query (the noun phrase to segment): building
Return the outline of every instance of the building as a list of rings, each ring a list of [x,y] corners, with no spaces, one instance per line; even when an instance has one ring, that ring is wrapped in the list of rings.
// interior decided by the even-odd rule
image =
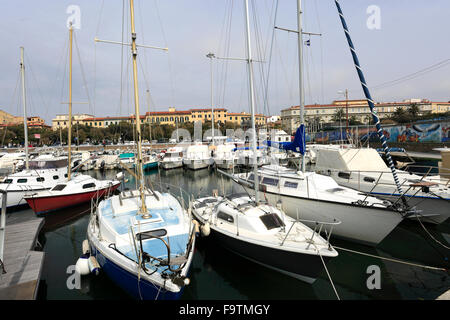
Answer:
[[[349,119],[353,118],[362,123],[366,123],[371,119],[371,115],[367,100],[335,100],[330,104],[322,105],[318,104],[310,105],[305,105],[304,117],[306,124],[322,124],[335,122],[335,116],[338,110],[342,110],[342,122],[346,122],[347,114]],[[408,99],[401,102],[381,102],[375,103],[376,111],[380,119],[388,118],[393,115],[397,108],[407,109],[414,105],[418,107],[420,116],[427,113],[442,113],[450,111],[450,102],[433,102],[426,99]],[[281,120],[283,129],[290,133],[294,133],[300,124],[300,106],[293,106],[281,111]]]
[[[8,125],[6,126],[12,125],[23,124],[23,117],[15,116],[8,113],[2,110],[0,110],[0,124],[3,125]]]
[[[53,130],[64,129],[68,127],[68,121],[69,117],[68,114],[60,114],[55,117],[57,118],[52,119],[52,128]],[[72,116],[72,124],[75,125],[77,124],[84,125],[86,124],[87,119],[91,119],[95,117],[93,115],[85,114],[75,114],[73,115]]]
[[[172,107],[167,111],[162,111],[148,112],[144,115],[140,117],[142,124],[146,123],[158,125],[174,125],[182,123],[200,121],[203,123],[209,123],[212,118],[212,108],[195,108],[184,111],[179,111]],[[101,117],[96,117],[86,114],[79,114],[74,116],[73,124],[87,125],[92,127],[105,128],[111,125],[119,123],[123,121],[130,123],[135,123],[135,116]],[[245,112],[237,113],[231,113],[223,108],[214,108],[214,123],[219,124],[231,123],[240,126],[251,126],[251,115]],[[68,114],[64,115],[58,115],[52,121],[52,126],[53,130],[68,127]],[[266,116],[258,113],[255,117],[257,126],[265,125],[267,121]]]

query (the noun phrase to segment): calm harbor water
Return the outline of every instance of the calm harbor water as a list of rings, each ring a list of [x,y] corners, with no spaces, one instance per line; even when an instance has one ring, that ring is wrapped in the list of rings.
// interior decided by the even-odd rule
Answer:
[[[182,299],[337,299],[324,269],[313,286],[258,265],[227,251],[206,237],[198,239],[190,276],[191,282],[184,291]],[[327,267],[341,300],[356,299],[434,299],[450,288],[450,274],[446,272],[421,268],[339,250],[339,256],[328,263]],[[95,299],[130,299],[127,295],[103,274],[83,277],[80,290],[69,290],[66,284],[68,277],[67,268],[75,264],[81,253],[82,242],[86,237],[86,230],[89,217],[90,205],[85,205],[47,216],[45,226],[38,238],[46,254],[39,290],[38,299],[60,299],[88,300]],[[403,221],[376,249],[332,238],[332,245],[378,256],[403,260],[418,264],[449,269],[449,250],[442,247],[429,237],[416,221]],[[192,171],[180,169],[170,171],[156,170],[146,173],[146,179],[158,190],[163,189],[179,195],[181,189],[185,194],[195,196],[211,194],[216,189],[220,194],[239,191],[239,187],[226,177],[209,170]],[[426,226],[435,238],[447,245],[450,241],[450,222],[437,226]],[[367,272],[367,267],[377,265],[381,272],[381,289],[367,289],[367,279],[371,276]],[[87,173],[99,179],[113,178],[117,171],[103,172],[91,171]],[[134,188],[136,181],[127,175],[127,180],[124,188]]]

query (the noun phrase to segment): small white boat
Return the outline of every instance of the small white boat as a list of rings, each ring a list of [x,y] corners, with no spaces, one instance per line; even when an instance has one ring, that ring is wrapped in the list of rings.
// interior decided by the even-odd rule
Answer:
[[[235,253],[249,260],[309,283],[313,283],[323,269],[322,258],[325,264],[338,254],[328,241],[302,223],[287,216],[280,210],[267,204],[257,203],[246,194],[235,194],[225,197],[208,197],[200,198],[193,202],[193,208],[192,212],[196,219],[200,222],[202,233],[207,235],[210,229],[212,238],[216,240],[218,244]]]
[[[234,167],[236,159],[235,152],[234,153],[235,145],[232,143],[226,143],[224,144],[220,144],[216,146],[215,147],[213,159],[215,164],[217,168],[227,170],[232,170]]]
[[[47,190],[66,180],[67,176],[67,157],[54,157],[51,155],[41,155],[29,161],[29,170],[25,170],[8,175],[0,184],[0,189],[1,189],[7,192],[7,207],[10,208],[19,207],[28,205],[24,197],[27,193],[45,190]]]
[[[164,155],[159,163],[159,164],[162,168],[166,170],[183,167],[183,148],[179,147],[175,147],[171,148],[168,148]]]
[[[200,142],[192,145],[188,146],[183,158],[183,165],[189,169],[194,170],[204,169],[207,168],[213,164],[213,159],[209,150],[209,147]]]

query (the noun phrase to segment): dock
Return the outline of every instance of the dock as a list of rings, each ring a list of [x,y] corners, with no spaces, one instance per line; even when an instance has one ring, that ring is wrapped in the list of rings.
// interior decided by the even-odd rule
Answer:
[[[0,300],[32,300],[36,299],[44,260],[44,252],[34,250],[36,246],[38,235],[44,223],[44,218],[37,218],[31,210],[7,213],[6,220],[6,225],[4,237],[4,249],[3,253],[4,273],[0,265]]]

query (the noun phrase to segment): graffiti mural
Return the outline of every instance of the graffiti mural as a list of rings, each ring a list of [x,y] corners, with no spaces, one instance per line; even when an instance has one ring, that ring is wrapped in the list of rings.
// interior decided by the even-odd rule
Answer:
[[[450,122],[442,122],[438,123],[416,123],[394,126],[385,126],[383,129],[383,133],[388,142],[414,142],[418,143],[423,142],[450,142]],[[341,138],[341,130],[328,131],[324,132],[319,132],[309,137],[309,141],[314,140],[319,143],[331,143],[346,137],[345,128]],[[366,125],[365,127],[350,127],[350,133],[352,137],[357,137],[361,141],[373,140],[374,139],[378,140],[376,131],[374,127],[368,129]]]

